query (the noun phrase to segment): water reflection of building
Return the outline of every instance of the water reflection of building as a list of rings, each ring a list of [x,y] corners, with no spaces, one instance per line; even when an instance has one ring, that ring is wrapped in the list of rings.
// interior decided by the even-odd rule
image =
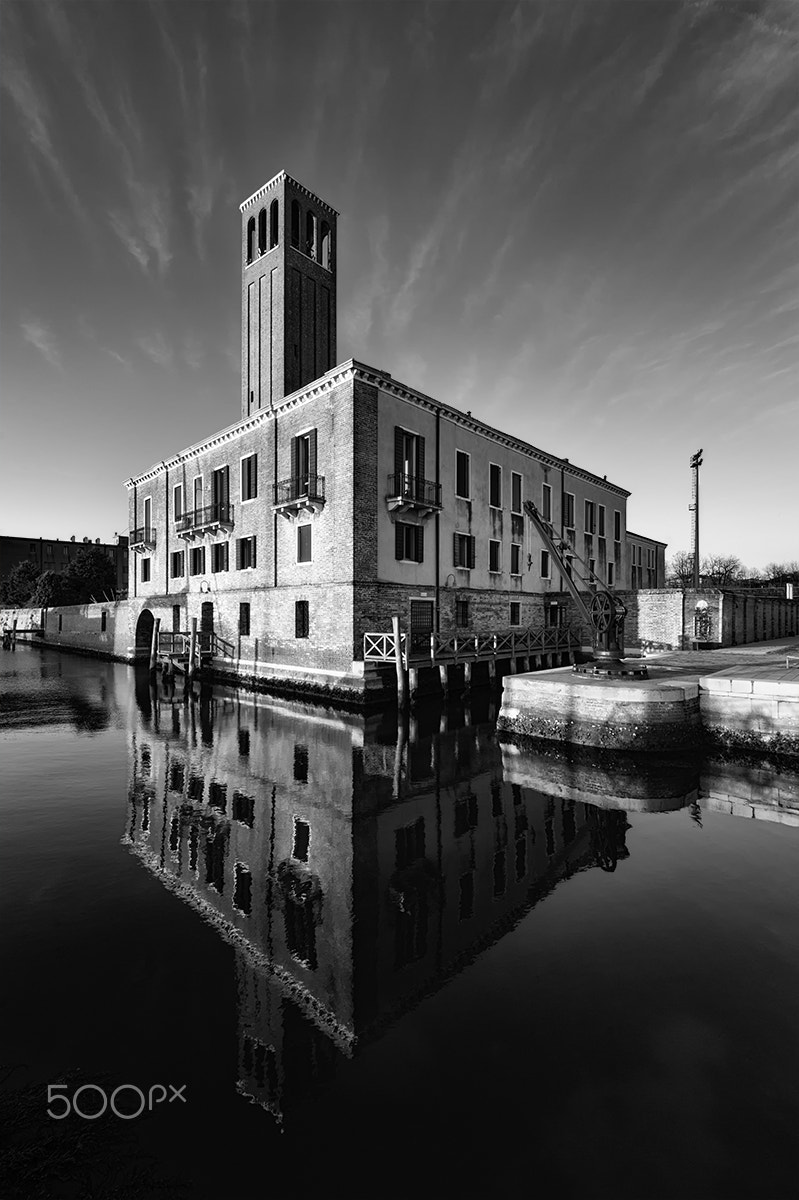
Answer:
[[[625,855],[626,817],[504,782],[491,723],[447,728],[418,726],[405,738],[371,720],[218,692],[186,706],[151,700],[131,737],[131,788],[127,841],[155,875],[214,924],[235,945],[239,1032],[239,1090],[278,1116],[297,1106],[312,1084],[336,1070],[357,1047],[429,994],[517,924],[531,906],[571,874],[597,864],[609,870]]]

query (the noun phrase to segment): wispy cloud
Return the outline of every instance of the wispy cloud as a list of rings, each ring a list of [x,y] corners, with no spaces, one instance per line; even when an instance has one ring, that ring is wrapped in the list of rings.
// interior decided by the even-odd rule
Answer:
[[[204,347],[202,342],[195,332],[189,331],[184,338],[183,349],[183,357],[186,364],[191,370],[198,371],[202,367],[205,357]]]
[[[165,369],[170,369],[174,361],[174,352],[160,331],[153,334],[140,335],[135,340],[141,351],[152,361],[157,365]]]
[[[59,347],[55,337],[47,325],[37,317],[31,316],[22,320],[21,327],[24,339],[39,352],[48,364],[59,371],[63,371],[63,364]]]
[[[88,215],[73,184],[65,164],[55,149],[53,136],[51,132],[51,114],[41,88],[35,84],[22,59],[10,45],[10,37],[6,32],[4,49],[0,58],[0,86],[7,92],[17,113],[23,133],[31,147],[46,165],[73,212],[86,228],[90,224]]]

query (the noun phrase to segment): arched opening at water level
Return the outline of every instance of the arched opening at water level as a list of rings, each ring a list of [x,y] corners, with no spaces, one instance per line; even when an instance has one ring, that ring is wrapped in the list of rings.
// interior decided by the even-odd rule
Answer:
[[[154,617],[151,611],[145,608],[139,615],[136,626],[135,643],[136,659],[148,657],[150,652],[154,625]]]

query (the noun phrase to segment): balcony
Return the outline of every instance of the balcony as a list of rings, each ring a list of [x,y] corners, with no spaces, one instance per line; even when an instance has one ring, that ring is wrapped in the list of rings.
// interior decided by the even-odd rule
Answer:
[[[325,503],[325,477],[320,475],[309,475],[294,477],[279,482],[274,485],[274,510],[290,521],[304,511],[315,513],[321,510]]]
[[[156,531],[154,527],[150,526],[143,526],[129,532],[129,549],[137,553],[150,552],[155,548],[156,540]]]
[[[201,537],[207,533],[217,533],[221,530],[230,530],[233,526],[233,506],[227,502],[219,502],[199,509],[189,510],[176,520],[176,535],[186,541]]]
[[[386,500],[389,511],[398,515],[410,512],[420,513],[424,517],[442,509],[441,484],[412,475],[401,473],[389,476]]]

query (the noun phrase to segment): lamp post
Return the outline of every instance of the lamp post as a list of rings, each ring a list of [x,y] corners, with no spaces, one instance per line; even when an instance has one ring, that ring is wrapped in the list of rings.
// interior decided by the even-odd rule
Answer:
[[[699,526],[699,469],[703,462],[702,455],[704,451],[700,448],[690,459],[690,466],[693,472],[692,483],[692,502],[689,506],[689,511],[693,512],[694,516],[692,530],[693,578],[693,585],[695,590],[699,590],[700,584]]]

